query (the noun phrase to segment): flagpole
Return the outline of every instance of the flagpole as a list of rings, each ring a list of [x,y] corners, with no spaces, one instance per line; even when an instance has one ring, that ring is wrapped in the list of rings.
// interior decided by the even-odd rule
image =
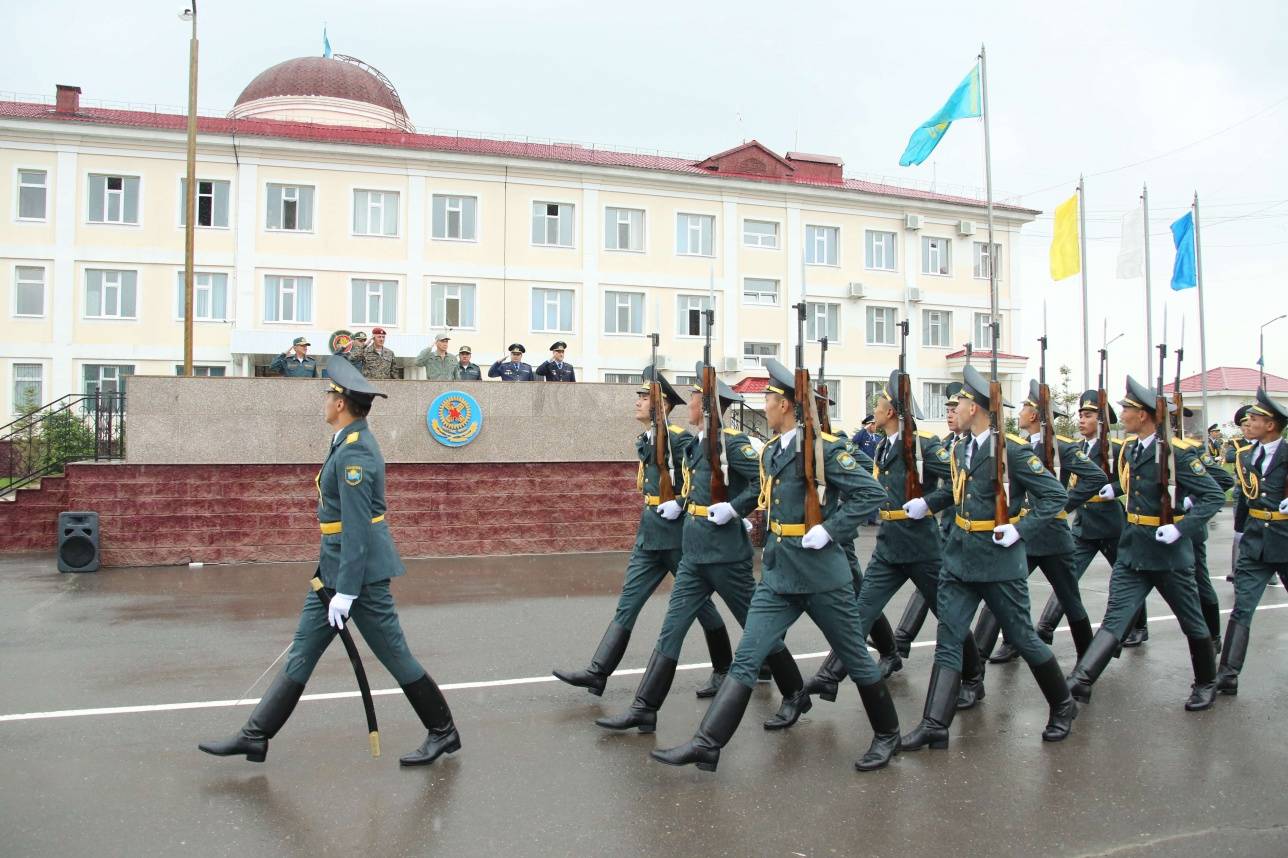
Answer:
[[[991,166],[991,143],[989,117],[989,102],[987,82],[987,68],[985,47],[982,43],[979,55],[980,69],[982,112],[984,132],[986,180],[987,234],[989,266],[990,306],[992,319],[991,374],[993,380],[998,380],[998,357],[1000,334],[999,298],[998,294],[994,236],[993,201]]]
[[[1206,425],[1210,420],[1210,415],[1208,399],[1208,387],[1206,357],[1205,312],[1204,304],[1199,207],[1197,191],[1195,191],[1193,200],[1194,242],[1196,274],[1196,282],[1198,294],[1199,321],[1200,331],[1200,359],[1203,420]]]
[[[1084,389],[1089,389],[1090,381],[1088,309],[1088,289],[1086,247],[1085,207],[1085,190],[1083,176],[1080,175],[1078,186],[1079,236],[1080,254],[1080,265],[1082,297],[1083,344]]]
[[[1146,344],[1147,358],[1147,378],[1154,378],[1152,362],[1154,353],[1152,335],[1152,310],[1151,287],[1150,242],[1148,197],[1147,182],[1142,187],[1143,228],[1144,232],[1144,267],[1147,340]]]

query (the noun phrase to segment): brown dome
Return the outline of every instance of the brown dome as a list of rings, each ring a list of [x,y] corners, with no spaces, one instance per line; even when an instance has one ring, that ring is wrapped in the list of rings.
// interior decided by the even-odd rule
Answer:
[[[387,81],[347,58],[300,57],[283,62],[262,72],[242,91],[236,102],[237,106],[260,99],[282,96],[314,96],[344,99],[371,104],[388,110],[401,118],[406,118],[406,112],[397,93]]]

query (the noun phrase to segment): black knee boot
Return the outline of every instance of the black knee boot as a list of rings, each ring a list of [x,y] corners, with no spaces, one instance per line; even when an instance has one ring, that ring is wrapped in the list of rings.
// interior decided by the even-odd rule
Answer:
[[[1078,661],[1073,671],[1068,678],[1068,689],[1074,699],[1080,703],[1088,703],[1091,696],[1091,687],[1101,674],[1119,647],[1119,641],[1114,635],[1102,626],[1093,637],[1084,654]]]
[[[885,682],[883,680],[873,684],[857,687],[874,735],[869,750],[854,764],[857,771],[863,772],[876,770],[885,767],[898,751],[900,740],[899,726],[897,713]]]
[[[963,666],[956,706],[956,710],[966,710],[972,708],[985,697],[985,687],[984,683],[986,663],[980,658],[973,636],[967,635],[963,645]]]
[[[908,601],[894,634],[896,645],[896,650],[902,658],[909,658],[911,647],[925,621],[930,609],[930,605],[920,590],[915,589]]]
[[[428,765],[445,753],[453,753],[461,749],[461,739],[454,724],[450,709],[441,691],[432,678],[426,674],[419,679],[402,687],[410,703],[427,730],[427,736],[417,750],[400,758],[400,764],[407,767]]]
[[[589,667],[584,670],[566,671],[557,669],[552,671],[554,676],[566,683],[574,686],[586,688],[592,695],[601,696],[604,690],[607,679],[618,666],[631,636],[628,630],[614,622],[609,625],[591,660]]]
[[[788,728],[795,724],[799,717],[809,711],[812,706],[810,695],[804,688],[804,682],[798,667],[790,652],[785,648],[779,652],[769,655],[765,662],[772,672],[775,681],[783,696],[783,700],[776,714],[763,723],[765,730],[779,730]]]
[[[733,658],[730,641],[726,627],[722,625],[717,629],[704,631],[713,669],[711,674],[706,683],[695,692],[698,698],[703,699],[712,697],[726,677]]]
[[[1135,648],[1147,641],[1149,637],[1146,611],[1146,607],[1143,603],[1135,618],[1131,627],[1122,641],[1122,648]]]
[[[1048,598],[1035,628],[1038,636],[1042,641],[1048,644],[1052,644],[1054,632],[1058,626],[1064,612],[1063,607],[1058,598],[1053,594]]]
[[[752,688],[735,681],[729,681],[722,684],[707,711],[695,736],[688,742],[675,748],[654,750],[650,752],[650,758],[666,764],[676,766],[695,764],[701,770],[714,772],[717,767],[721,750],[731,738],[737,727],[749,702]]]
[[[1221,652],[1220,615],[1220,608],[1219,603],[1201,603],[1200,607],[1213,645],[1214,652],[1218,654]]]
[[[296,682],[282,672],[275,679],[263,697],[253,710],[246,723],[236,735],[227,740],[199,743],[199,749],[210,754],[220,756],[244,755],[250,762],[263,762],[266,757],[269,739],[273,738],[289,718],[304,690],[304,685]]]
[[[902,660],[898,652],[894,633],[888,621],[883,614],[879,614],[874,622],[870,631],[869,636],[880,657],[878,661],[878,666],[883,680],[903,668]]]
[[[638,687],[633,703],[625,713],[617,716],[608,716],[596,719],[595,723],[602,727],[615,730],[625,730],[635,727],[642,733],[653,733],[656,726],[656,713],[668,694],[676,671],[677,661],[664,655],[655,649]]]
[[[833,652],[829,652],[816,673],[806,682],[804,687],[807,694],[820,696],[823,700],[834,702],[837,696],[840,681],[846,676],[846,669],[838,656]]]
[[[1038,666],[1031,666],[1031,670],[1049,706],[1049,720],[1041,735],[1043,740],[1049,742],[1063,741],[1070,734],[1073,721],[1077,714],[1077,705],[1070,693],[1069,689],[1056,658],[1052,657]]]
[[[988,661],[992,654],[1000,632],[1000,623],[988,607],[984,606],[981,610],[974,632],[974,639],[982,659]]]
[[[1201,711],[1212,707],[1215,701],[1217,688],[1215,659],[1212,649],[1211,639],[1205,636],[1201,638],[1187,638],[1189,646],[1194,676],[1191,693],[1185,704],[1186,711]]]
[[[1069,625],[1077,656],[1079,661],[1086,652],[1093,638],[1093,633],[1089,617],[1084,617],[1078,621],[1070,620]]]
[[[901,738],[898,749],[902,751],[916,751],[928,745],[933,749],[946,749],[949,742],[949,728],[955,714],[961,673],[935,664],[931,674],[922,720],[912,732]]]
[[[1239,675],[1244,664],[1249,637],[1249,627],[1231,620],[1228,624],[1217,677],[1217,688],[1220,693],[1230,695],[1237,695]]]

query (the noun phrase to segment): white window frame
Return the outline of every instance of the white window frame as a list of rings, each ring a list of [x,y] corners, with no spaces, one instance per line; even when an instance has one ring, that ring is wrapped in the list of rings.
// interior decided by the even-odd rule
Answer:
[[[781,246],[781,239],[782,225],[781,221],[758,218],[744,218],[742,222],[742,243],[744,247],[762,250],[779,250]],[[748,241],[747,223],[767,224],[774,226],[773,243],[768,245],[762,241],[760,236],[756,235],[756,241]]]
[[[193,377],[228,377],[227,366],[224,364],[193,364]],[[175,364],[175,376],[182,376],[184,368],[182,364]],[[220,370],[216,375],[212,370]],[[205,370],[206,372],[199,372],[199,370]]]
[[[93,226],[122,226],[136,228],[143,226],[143,204],[144,193],[142,176],[133,174],[97,172],[87,172],[86,177],[86,224]],[[102,219],[97,220],[93,219],[94,212],[90,208],[91,193],[89,187],[95,178],[104,178]],[[135,206],[136,220],[132,221],[125,220],[127,193],[127,182],[130,178],[136,181],[137,197]],[[107,215],[110,210],[110,201],[109,196],[114,193],[120,193],[120,220],[107,220]],[[114,178],[122,180],[122,188],[117,192],[111,191],[107,186],[109,180]]]
[[[401,238],[401,193],[398,189],[362,187],[350,188],[352,204],[350,223],[350,233],[352,237]],[[359,194],[367,195],[365,215],[368,231],[358,231]],[[383,232],[391,210],[388,196],[393,196],[392,206],[393,232]],[[378,211],[381,231],[371,231],[373,218]],[[375,204],[376,199],[380,199],[380,205]]]
[[[993,350],[993,344],[986,340],[991,340],[991,324],[992,316],[991,312],[975,312],[972,332],[974,337],[973,348],[977,350]],[[999,314],[999,339],[1005,329],[1005,317]]]
[[[39,369],[41,376],[37,379],[22,379],[21,383],[26,384],[37,383],[37,395],[34,402],[36,406],[45,404],[44,396],[45,386],[45,366],[43,362],[31,362],[15,360],[10,365],[11,384],[10,388],[12,400],[11,405],[11,410],[14,415],[22,414],[23,401],[18,392],[18,386],[20,382],[18,375],[18,368],[24,368],[35,367]]]
[[[481,201],[479,195],[464,193],[451,193],[444,192],[430,194],[430,240],[469,243],[478,243],[481,220]],[[465,232],[465,207],[459,203],[454,209],[452,201],[463,201],[468,199],[474,201],[473,235],[466,237]],[[442,198],[444,202],[443,235],[435,235],[434,212],[434,201],[438,198]],[[456,238],[448,235],[449,216],[453,213],[458,213],[462,236]]]
[[[29,167],[20,165],[15,168],[14,220],[23,223],[47,223],[49,219],[50,198],[49,191],[49,178],[50,170],[45,167]],[[23,188],[41,188],[43,192],[43,201],[44,215],[38,218],[21,216],[21,196]],[[43,182],[38,185],[23,182],[22,173],[39,173],[43,175]]]
[[[606,251],[643,254],[647,249],[647,218],[646,209],[621,205],[605,205],[604,210],[604,222],[605,226],[604,247]],[[637,247],[611,246],[608,241],[609,235],[608,230],[610,226],[619,228],[625,223],[629,229],[632,225],[629,218],[625,222],[620,219],[623,214],[629,215],[634,214],[639,214],[639,233],[637,237],[631,229],[632,238],[636,238]],[[614,239],[620,239],[620,229],[614,229]],[[616,218],[610,222],[610,217],[615,214]]]
[[[825,378],[814,382],[815,385],[822,384],[826,384],[827,388],[828,396],[832,401],[829,407],[829,417],[835,419],[839,419],[842,399],[840,392],[842,386],[841,379],[835,377]]]
[[[931,308],[922,308],[922,330],[921,345],[926,348],[945,349],[951,348],[953,343],[952,328],[952,320],[953,312],[947,309]],[[931,329],[930,316],[934,312],[942,317],[940,326],[942,342],[929,342]]]
[[[121,392],[122,386],[122,379],[133,376],[137,367],[133,364],[99,363],[87,361],[80,364],[80,387],[82,394],[89,395],[90,391],[86,389],[85,369],[89,367],[98,367],[96,383],[96,390],[101,391],[105,381],[113,381],[115,385],[115,392]],[[111,379],[104,378],[103,369],[112,369],[116,375]],[[121,369],[127,369],[130,371],[122,373]]]
[[[707,324],[705,314],[701,319],[699,325],[699,331],[696,335],[688,332],[688,312],[695,308],[691,305],[695,299],[700,303],[697,309],[704,310],[711,306],[712,295],[706,294],[696,294],[682,293],[676,295],[676,337],[684,339],[705,339],[705,333]],[[719,326],[712,330],[712,341],[718,340]],[[719,302],[717,298],[716,305],[717,312],[719,308]]]
[[[230,278],[226,272],[194,270],[193,298],[194,322],[213,323],[225,323],[231,320],[228,312],[231,301]],[[224,277],[224,315],[213,315],[215,291],[215,278],[220,276]],[[182,292],[184,285],[184,269],[178,269],[176,273],[176,306],[175,321],[183,322],[182,303]],[[208,305],[212,312],[204,316],[199,314],[198,308],[200,295],[203,291],[208,293]]]
[[[947,395],[946,388],[950,382],[944,381],[923,381],[922,402],[927,420],[946,420],[947,412]],[[942,388],[944,393],[940,397],[933,396],[930,389],[932,385]],[[933,407],[937,400],[939,408]]]
[[[198,192],[194,208],[198,215],[200,211],[201,189],[202,183],[211,183],[211,209],[212,221],[211,225],[196,224],[196,229],[209,230],[231,230],[232,215],[234,206],[232,183],[230,179],[214,178],[205,178],[197,177]],[[223,184],[228,186],[227,197],[227,205],[225,213],[228,222],[221,224],[213,223],[215,214],[216,184]],[[186,182],[186,177],[182,176],[178,178],[179,199],[176,222],[179,228],[183,229],[186,213],[186,200],[184,189]]]
[[[988,260],[987,264],[991,264],[994,255],[1000,259],[1002,252],[1001,244],[997,242],[992,243],[995,254],[988,254],[987,241],[983,242],[975,241],[973,245],[973,275],[975,279],[984,280],[990,280],[989,273],[984,267],[984,259]],[[996,279],[999,283],[1002,279],[1002,272],[998,270]]]
[[[13,266],[12,287],[13,299],[11,305],[11,314],[14,318],[27,319],[45,318],[48,313],[48,266],[44,264],[24,264],[20,263]],[[18,313],[18,299],[19,287],[24,285],[28,286],[36,284],[34,280],[24,280],[19,277],[21,269],[38,269],[41,273],[41,278],[39,282],[41,289],[41,312],[37,314]]]
[[[607,370],[602,373],[603,383],[616,384],[620,384],[643,385],[643,375],[637,372],[633,373],[628,371],[616,372]]]
[[[883,347],[897,347],[899,343],[899,336],[897,332],[899,328],[898,308],[894,307],[878,305],[868,305],[865,309],[865,345]],[[878,310],[883,320],[882,325],[889,340],[875,340],[871,338],[870,333],[871,323],[877,319]]]
[[[676,245],[676,255],[681,256],[705,258],[716,258],[716,218],[714,214],[699,212],[679,211],[676,215],[677,220]],[[710,224],[710,253],[701,252],[703,243],[702,232],[702,226],[705,222]],[[696,225],[697,230],[698,244],[698,252],[692,252],[686,249],[691,246]],[[684,221],[683,227],[685,231],[685,245],[681,248],[680,239],[681,222],[684,219],[689,219]]]
[[[874,400],[880,396],[882,391],[888,383],[888,379],[864,380],[864,389],[863,414],[871,413],[873,409]]]
[[[829,267],[835,268],[841,266],[841,230],[839,225],[820,223],[807,223],[804,227],[804,237],[805,264],[812,266]],[[819,238],[827,235],[830,231],[833,235],[832,248],[836,259],[832,261],[818,261]],[[827,241],[823,241],[824,256],[826,260]],[[810,260],[811,251],[813,252],[814,260]]]
[[[573,201],[552,199],[532,199],[529,206],[530,218],[529,238],[531,246],[538,247],[560,249],[575,249],[577,245],[577,234],[576,205]],[[538,215],[535,210],[536,205],[547,206],[554,205],[561,208],[555,219],[556,225],[556,235],[562,231],[563,208],[567,207],[569,217],[571,221],[569,228],[570,242],[566,244],[545,241],[541,242],[532,241],[532,235],[531,228],[535,223],[536,218],[541,217],[544,221],[544,228],[543,233],[548,239],[551,220],[549,213]]]
[[[921,273],[926,276],[951,277],[953,272],[952,267],[952,239],[947,237],[923,235],[921,245]],[[947,264],[931,266],[932,242],[942,242],[946,260],[936,260]]]
[[[776,342],[758,341],[742,341],[742,368],[747,369],[758,369],[763,367],[763,358],[768,357],[779,360],[780,344]],[[758,347],[773,346],[773,354],[748,354],[748,347]]]
[[[274,233],[286,233],[315,234],[319,231],[320,208],[317,204],[318,194],[316,186],[302,183],[282,182],[265,182],[265,230]],[[296,214],[295,218],[297,227],[293,228],[269,225],[268,208],[271,196],[271,190],[273,186],[281,187],[282,195],[280,203],[283,207],[288,200],[286,192],[290,190],[295,192],[293,199],[296,203]],[[310,228],[306,229],[299,228],[300,219],[299,190],[306,189],[311,190],[309,212]],[[279,221],[285,223],[284,208],[279,213]]]
[[[83,269],[83,296],[84,302],[82,319],[94,321],[138,321],[141,295],[140,276],[137,268],[101,268],[93,266],[88,266]],[[115,275],[116,283],[112,284],[116,291],[117,314],[90,314],[88,289],[89,285],[88,279],[90,271],[97,271],[103,274],[100,301],[100,311],[107,306],[108,274]],[[125,285],[120,275],[134,273],[134,315],[128,316],[120,314]]]
[[[759,277],[744,277],[742,289],[742,306],[772,308],[780,306],[780,298],[782,285],[781,281],[775,278]],[[772,283],[774,287],[773,301],[766,301],[758,299],[752,300],[748,297],[747,285],[749,281]],[[765,293],[753,293],[762,297]]]
[[[806,300],[806,324],[805,328],[806,342],[814,343],[819,342],[817,332],[818,322],[821,316],[824,321],[824,326],[830,329],[824,334],[828,337],[829,347],[841,345],[844,328],[842,320],[842,305],[838,302]],[[831,314],[830,308],[835,308],[836,314],[835,337],[831,329],[829,318]],[[813,326],[814,334],[809,333]]]
[[[865,270],[892,272],[898,272],[898,233],[893,231],[872,229],[865,229],[864,261]],[[874,261],[876,245],[873,239],[877,236],[889,237],[891,246],[888,255],[888,265],[869,264],[870,258]],[[881,243],[883,257],[887,255],[884,248],[885,242]]]
[[[445,329],[460,331],[478,331],[478,284],[473,282],[430,280],[429,308],[430,312],[429,323],[431,328],[440,330]],[[467,307],[465,293],[469,289],[468,313],[469,323],[452,325],[447,320],[447,301],[454,298],[458,303],[457,323],[467,316],[466,311]],[[442,290],[437,301],[435,297],[436,290]],[[441,311],[437,306],[441,299]],[[456,294],[448,294],[455,289]]]
[[[576,333],[577,312],[577,290],[552,286],[531,286],[529,290],[529,324],[533,322],[533,316],[534,303],[537,299],[537,293],[553,293],[561,301],[564,294],[568,295],[570,304],[569,319],[569,327],[566,329],[543,326],[551,306],[549,301],[550,295],[542,296],[542,327],[532,326],[531,333],[553,333],[573,335]],[[556,312],[560,312],[557,303]]]
[[[352,317],[354,290],[365,287],[363,309],[369,315],[364,319],[351,318],[350,323],[354,326],[377,326],[391,328],[398,328],[400,280],[391,278],[354,276],[350,278],[349,301],[349,310]],[[385,316],[387,310],[392,309],[392,321],[370,318],[370,301],[378,295],[379,299],[381,317]],[[387,293],[392,287],[392,297]]]
[[[609,289],[604,291],[605,322],[604,331],[605,336],[638,337],[643,336],[643,331],[647,310],[644,302],[646,298],[645,293],[618,289]],[[640,330],[609,330],[607,322],[607,317],[609,309],[613,310],[614,320],[614,328],[618,327],[619,314],[622,309],[626,309],[630,315],[630,328],[636,328]],[[630,299],[639,297],[639,317],[636,318]],[[626,304],[621,302],[626,298]]]
[[[266,303],[270,277],[279,280],[276,304],[276,320],[263,319],[263,324],[269,325],[298,326],[308,326],[313,324],[317,287],[316,279],[313,275],[270,271],[264,273],[262,280],[263,293],[260,305],[262,318],[262,311]],[[290,291],[294,298],[293,305],[293,318],[289,320],[282,320],[282,281],[290,280]],[[309,282],[309,319],[299,321],[299,285],[302,280]]]

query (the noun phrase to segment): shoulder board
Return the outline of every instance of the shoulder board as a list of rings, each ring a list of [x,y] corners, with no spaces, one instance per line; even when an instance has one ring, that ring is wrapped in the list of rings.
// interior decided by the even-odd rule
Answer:
[[[733,436],[737,436],[741,434],[738,430],[730,427],[725,427],[723,430],[724,433]]]
[[[1058,440],[1065,443],[1076,443],[1074,439],[1063,435],[1058,434],[1054,437]]]
[[[668,424],[668,428],[670,432],[677,434],[684,434],[685,430],[678,426],[672,424]]]
[[[1236,453],[1241,453],[1249,449],[1253,446],[1251,443],[1247,443],[1241,444],[1237,442],[1234,442],[1234,446]]]
[[[344,444],[352,444],[358,441],[360,436],[360,431],[355,431],[348,434],[345,439]]]
[[[1017,434],[1010,433],[1006,433],[1006,437],[1012,441],[1024,445],[1028,445],[1030,442],[1025,438]]]
[[[1191,449],[1198,446],[1198,443],[1179,437],[1174,437],[1171,441],[1172,445],[1181,449]]]
[[[824,432],[821,431],[817,434],[825,441],[829,443],[835,442],[839,440],[839,436]]]
[[[1123,446],[1124,442],[1122,439],[1115,438],[1111,438],[1110,441],[1111,446],[1116,446],[1120,447]]]
[[[933,433],[928,431],[922,430],[918,430],[917,433],[919,437],[932,440],[938,440],[937,436]]]
[[[765,443],[764,448],[768,448],[781,437],[781,434],[776,434],[768,439]]]

